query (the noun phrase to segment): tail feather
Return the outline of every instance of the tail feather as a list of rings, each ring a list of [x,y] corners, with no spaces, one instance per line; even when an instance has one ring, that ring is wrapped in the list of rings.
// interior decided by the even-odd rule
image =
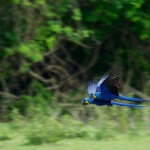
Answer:
[[[123,96],[118,96],[117,98],[121,100],[131,101],[136,102],[141,102],[144,101],[140,98],[135,98]]]
[[[136,102],[150,102],[150,100],[147,100],[139,98],[135,98],[124,96],[118,96],[117,98],[121,100],[131,101]]]
[[[113,101],[111,103],[112,105],[116,105],[125,107],[136,108],[141,108],[146,107],[142,105],[130,104],[121,103]]]

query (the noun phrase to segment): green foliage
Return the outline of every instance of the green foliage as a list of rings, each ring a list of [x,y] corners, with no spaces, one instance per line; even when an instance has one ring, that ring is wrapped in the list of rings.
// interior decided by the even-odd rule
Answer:
[[[94,138],[95,135],[93,134],[96,132],[92,132],[90,131],[95,131],[92,127],[90,128],[85,126],[79,121],[77,121],[67,117],[62,118],[61,121],[56,120],[50,117],[42,116],[43,117],[37,116],[39,117],[35,117],[31,122],[30,126],[27,131],[26,136],[26,137],[30,144],[37,144],[46,143],[50,143],[67,138]]]
[[[81,21],[82,17],[82,16],[81,12],[79,8],[74,8],[73,10],[73,14],[72,19],[74,19],[76,21]]]
[[[37,120],[34,119],[31,124],[31,125],[28,130],[27,133],[26,137],[29,142],[29,143],[34,144],[48,143],[55,142],[61,139],[62,137],[61,133],[62,125],[57,121],[51,118],[47,117],[42,117],[44,118],[36,118]]]
[[[26,43],[22,44],[18,47],[18,52],[19,52],[27,58],[33,61],[34,62],[41,61],[43,57],[42,58],[42,53],[40,53],[41,51],[39,45],[36,43],[31,41],[31,42]]]
[[[18,135],[26,139],[23,144],[34,145],[39,145],[45,143],[54,143],[61,140],[68,139],[74,139],[78,138],[91,141],[100,140],[102,141],[107,140],[116,140],[122,136],[130,138],[137,138],[137,136],[149,136],[149,124],[148,120],[141,119],[144,112],[144,118],[148,116],[149,109],[146,109],[142,114],[140,110],[135,110],[134,113],[126,109],[117,111],[117,109],[106,109],[106,112],[101,113],[100,118],[97,118],[97,120],[86,123],[86,124],[78,120],[73,119],[71,116],[62,116],[58,118],[52,117],[52,113],[49,115],[42,113],[41,111],[31,116],[35,117],[22,117],[17,110],[14,110],[12,114],[13,121],[9,123],[0,123],[0,140],[10,140],[15,139]],[[125,111],[129,112],[130,118],[123,117],[129,114],[127,112],[125,115]],[[112,116],[108,115],[110,110],[112,112]],[[125,122],[129,119],[128,123]],[[118,113],[115,112],[120,112]],[[117,115],[117,120],[116,118]]]
[[[109,135],[101,135],[103,133],[101,132],[100,134],[99,130],[91,126],[87,125],[85,125],[79,121],[73,119],[67,116],[65,116],[59,121],[49,117],[46,117],[42,116],[42,118],[37,117],[36,119],[32,120],[30,125],[27,131],[26,136],[26,137],[30,144],[34,144],[49,143],[59,141],[57,140],[76,138],[81,138],[94,140],[95,139],[100,139],[98,135],[100,135],[104,138],[109,137]]]
[[[10,139],[10,134],[8,130],[7,132],[7,130],[3,128],[2,130],[1,128],[0,135],[0,141],[10,140],[11,138]]]
[[[136,119],[132,120],[131,120],[127,123],[125,122],[126,120],[123,114],[124,110],[120,110],[118,115],[117,113],[118,120],[114,120],[106,115],[101,116],[103,120],[98,120],[96,121],[97,125],[93,122],[86,124],[80,121],[74,119],[70,116],[63,116],[58,119],[42,113],[38,113],[33,117],[35,118],[31,118],[28,120],[24,120],[23,118],[17,117],[15,118],[19,118],[13,121],[13,122],[9,124],[11,130],[12,128],[14,133],[17,130],[21,130],[21,132],[25,137],[27,140],[28,144],[32,144],[53,143],[61,140],[68,139],[81,138],[87,140],[111,140],[115,139],[120,135],[128,136],[128,135],[132,138],[142,135],[149,135],[149,126],[147,129],[146,124],[146,122],[141,121],[140,118],[142,117],[140,111],[135,110],[134,114],[129,114],[131,115],[129,116],[134,115]],[[115,118],[115,114],[116,110],[111,110],[113,114],[113,118]],[[144,111],[148,112],[148,109]],[[16,111],[13,113],[16,114]]]
[[[63,116],[65,117],[61,118],[61,122],[62,122],[64,127],[63,130],[63,137],[66,138],[75,138],[79,137],[80,138],[95,139],[95,137],[96,129],[95,129],[90,126],[88,126],[79,121],[75,120],[68,116]]]
[[[56,38],[55,36],[52,36],[50,37],[46,40],[48,48],[50,49],[54,47],[55,46]]]
[[[34,116],[34,114],[42,112],[45,113],[49,112],[50,110],[49,106],[51,105],[53,100],[53,96],[52,92],[50,92],[43,87],[43,85],[38,82],[33,82],[31,86],[32,91],[29,91],[33,94],[29,95],[21,95],[20,100],[17,102],[16,102],[15,106],[19,111],[21,114],[25,114],[30,116],[30,117]]]
[[[0,141],[10,140],[12,137],[11,133],[12,133],[8,125],[6,124],[8,123],[1,123],[0,126]]]
[[[0,71],[1,111],[0,115],[4,115],[11,114],[10,118],[16,120],[11,124],[12,128],[18,128],[25,122],[20,120],[20,114],[25,116],[30,119],[40,114],[45,115],[51,114],[50,118],[42,119],[40,123],[36,120],[32,122],[32,127],[28,130],[27,138],[30,143],[37,143],[54,142],[62,138],[74,138],[79,137],[93,139],[101,139],[109,137],[113,138],[113,132],[110,132],[112,129],[115,133],[117,128],[121,132],[134,131],[149,123],[148,114],[144,119],[144,113],[149,111],[132,110],[124,108],[123,109],[113,108],[109,109],[105,108],[100,111],[94,108],[94,114],[91,118],[100,125],[101,129],[97,127],[93,128],[78,121],[65,117],[60,119],[63,111],[69,114],[73,114],[71,108],[63,106],[71,104],[79,104],[84,90],[80,89],[76,92],[75,90],[82,85],[74,85],[80,83],[86,80],[92,76],[100,75],[115,67],[122,73],[122,81],[128,80],[128,72],[132,72],[131,82],[130,84],[149,95],[149,82],[145,84],[143,78],[145,72],[150,76],[150,55],[149,50],[150,28],[150,12],[148,0],[117,0],[113,1],[107,0],[88,0],[84,2],[77,0],[63,0],[57,1],[35,0],[14,0],[6,1],[2,0],[0,3],[0,63]],[[75,112],[80,120],[79,110],[80,112],[80,106]],[[51,118],[56,115],[61,121],[57,121]],[[76,94],[70,94],[70,86]],[[49,90],[52,85],[57,87]],[[61,85],[61,81],[67,81]],[[53,127],[49,128],[51,122]],[[94,53],[99,50],[101,53]],[[31,75],[31,71],[36,73]],[[87,114],[85,118],[90,117]],[[48,69],[52,66],[53,69]],[[75,99],[75,101],[69,99]]]

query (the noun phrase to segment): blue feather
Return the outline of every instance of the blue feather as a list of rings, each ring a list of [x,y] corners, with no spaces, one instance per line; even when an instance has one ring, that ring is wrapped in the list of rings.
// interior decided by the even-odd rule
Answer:
[[[87,84],[87,90],[89,95],[91,95],[91,94],[96,92],[97,84],[93,81],[89,81]]]
[[[118,96],[117,98],[121,100],[131,101],[136,102],[141,102],[143,100],[139,98],[135,98],[124,96]]]
[[[146,106],[141,105],[131,104],[119,103],[120,102],[111,101],[112,106],[113,105],[116,105],[125,107],[136,108],[142,108]]]
[[[106,75],[102,77],[97,84],[97,88],[98,86],[99,88],[106,79],[109,75]]]

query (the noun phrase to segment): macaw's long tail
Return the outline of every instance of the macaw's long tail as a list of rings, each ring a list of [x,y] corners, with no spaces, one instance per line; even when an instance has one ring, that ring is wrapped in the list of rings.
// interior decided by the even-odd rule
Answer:
[[[136,108],[142,108],[146,106],[141,105],[131,104],[119,103],[120,102],[111,101],[112,106],[113,105],[116,105],[125,107]]]
[[[131,101],[136,102],[142,102],[142,99],[138,98],[135,98],[123,96],[118,96],[117,98],[121,100]]]
[[[123,96],[118,96],[117,98],[121,100],[131,101],[136,102],[150,102],[150,100],[146,100],[139,98],[135,98]]]

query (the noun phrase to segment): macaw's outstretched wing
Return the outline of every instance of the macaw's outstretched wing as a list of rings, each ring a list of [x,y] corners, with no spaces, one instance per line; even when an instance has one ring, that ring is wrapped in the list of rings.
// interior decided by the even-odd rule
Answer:
[[[119,82],[119,75],[115,72],[111,72],[113,73],[110,73],[108,77],[104,82],[104,85],[105,83],[107,87],[110,92],[115,95],[120,95],[118,93],[120,85]]]
[[[98,84],[93,81],[89,81],[87,84],[87,90],[89,95],[90,95],[96,92],[97,85]]]
[[[106,75],[102,77],[98,82],[99,83],[97,83],[93,81],[89,81],[87,84],[87,90],[89,95],[93,94],[94,93],[99,90],[99,89],[105,80],[109,75]]]
[[[99,82],[98,82],[96,91],[99,92],[104,95],[107,94],[120,95],[118,94],[119,86],[119,77],[117,73],[115,72],[113,72],[109,74],[104,76],[104,78],[103,76]]]
[[[104,76],[98,81],[97,85],[97,89],[98,91],[98,87],[99,89],[104,82],[109,76],[110,75],[106,75]]]

